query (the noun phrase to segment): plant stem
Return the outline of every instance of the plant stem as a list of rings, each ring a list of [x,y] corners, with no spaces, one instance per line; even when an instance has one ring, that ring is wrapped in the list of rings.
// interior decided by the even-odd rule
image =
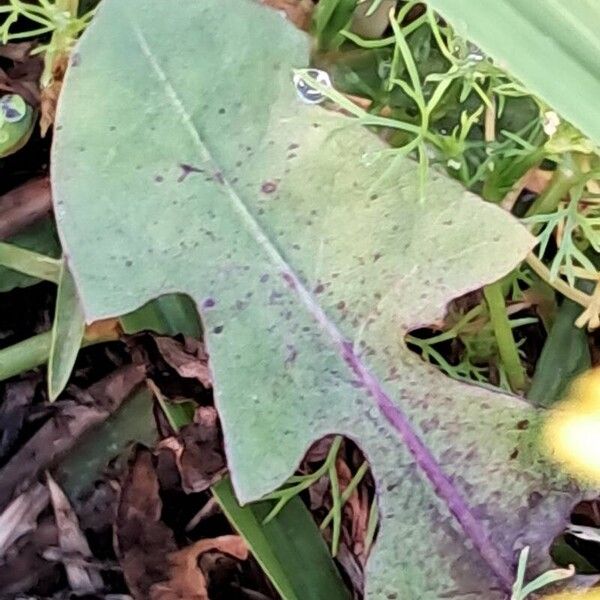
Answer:
[[[579,304],[585,308],[587,308],[590,302],[590,296],[570,286],[558,277],[552,278],[550,271],[535,254],[529,253],[526,259],[527,263],[537,275],[549,285],[568,298]]]
[[[352,479],[341,495],[341,505],[344,506],[368,470],[369,464],[365,461],[361,465]],[[320,525],[320,529],[323,529],[329,525],[334,516],[334,509],[332,508]]]
[[[0,350],[0,381],[4,380],[37,367],[46,363],[49,359],[52,342],[52,332],[49,331],[44,333],[34,336],[16,344]],[[106,331],[103,335],[90,337],[85,336],[82,342],[82,347],[88,346],[118,339],[118,334],[116,330],[113,331]]]
[[[51,332],[45,332],[45,333],[34,336],[0,351],[0,380],[4,380],[34,368],[45,363],[48,359],[51,345]]]
[[[598,280],[592,294],[589,298],[589,304],[575,322],[575,325],[580,328],[587,326],[589,330],[597,329],[600,325],[600,280]]]
[[[551,180],[545,191],[537,197],[525,215],[527,217],[539,214],[546,214],[554,212],[563,198],[567,195],[569,191],[577,182],[580,177],[559,167],[555,171]]]
[[[278,500],[275,506],[269,513],[265,519],[265,524],[275,517],[290,499],[307,489],[321,477],[330,471],[331,465],[335,466],[335,462],[344,437],[338,435],[334,438],[325,461],[322,466],[313,473],[306,477],[302,478],[300,482],[287,488],[276,490],[262,499],[267,500]]]
[[[342,504],[340,496],[340,489],[337,471],[336,461],[334,460],[329,468],[329,475],[331,488],[333,521],[333,527],[331,547],[331,551],[333,558],[337,555],[341,533],[342,509]]]
[[[368,555],[374,539],[379,519],[379,514],[377,504],[376,497],[374,497],[371,504],[368,521],[367,530],[364,543],[365,549],[365,553]]]
[[[512,330],[506,309],[504,297],[502,290],[501,281],[489,285],[484,288],[484,294],[490,314],[490,318],[498,346],[500,357],[505,369],[510,384],[513,391],[521,390],[525,388],[526,380],[525,372],[520,360],[517,347],[513,335]]]

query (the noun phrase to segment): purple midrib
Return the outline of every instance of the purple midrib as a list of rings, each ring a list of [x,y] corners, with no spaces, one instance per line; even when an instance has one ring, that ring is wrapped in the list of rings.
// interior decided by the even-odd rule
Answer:
[[[510,590],[514,579],[513,571],[503,558],[464,499],[443,470],[422,439],[417,435],[404,413],[391,399],[375,376],[371,373],[362,360],[354,351],[352,344],[346,340],[336,326],[317,303],[312,295],[293,273],[285,271],[282,276],[289,288],[293,290],[321,327],[327,332],[337,345],[340,355],[374,400],[383,416],[399,435],[420,468],[432,485],[434,493],[442,499],[467,536],[472,540],[473,544],[505,590]]]

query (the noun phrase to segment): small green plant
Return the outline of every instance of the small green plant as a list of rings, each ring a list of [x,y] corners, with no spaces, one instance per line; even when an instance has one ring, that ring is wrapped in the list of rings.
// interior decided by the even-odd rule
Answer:
[[[555,569],[549,570],[542,574],[532,581],[527,584],[524,583],[526,568],[529,555],[529,546],[525,546],[520,552],[517,571],[517,575],[512,589],[511,600],[526,600],[530,595],[547,586],[558,581],[572,577],[575,573],[575,569],[572,564],[569,569]]]
[[[337,471],[336,462],[343,440],[342,436],[336,436],[333,441],[323,464],[315,471],[306,475],[295,475],[289,478],[285,484],[279,489],[266,496],[263,500],[275,500],[276,504],[265,518],[265,523],[269,522],[285,507],[288,502],[314,484],[325,475],[329,479],[332,502],[332,508],[321,523],[320,528],[325,529],[332,522],[332,529],[331,552],[334,557],[338,552],[341,533],[342,517],[342,511],[343,507],[368,471],[368,465],[366,461],[362,463],[345,489],[341,492]],[[370,517],[368,530],[372,530],[370,540],[372,541],[377,520],[377,514],[375,500],[373,506]]]
[[[390,14],[391,37],[368,41],[347,30],[340,31],[347,41],[348,57],[353,47],[371,56],[363,70],[354,58],[334,78],[334,89],[319,88],[323,95],[365,124],[382,129],[394,148],[384,152],[400,158],[409,154],[418,160],[421,195],[425,200],[428,165],[439,163],[454,177],[489,201],[500,202],[511,210],[522,191],[526,175],[541,167],[555,170],[549,185],[528,210],[524,221],[539,239],[538,249],[528,259],[529,266],[544,282],[583,307],[577,325],[593,328],[600,325],[600,292],[591,295],[579,290],[581,281],[599,282],[600,275],[596,266],[600,251],[600,213],[598,209],[600,166],[597,147],[574,127],[557,116],[546,104],[430,10],[418,10],[419,2],[404,2]],[[502,387],[526,390],[526,378],[519,359],[519,349],[511,332],[516,323],[500,317],[509,307],[496,296],[495,325],[481,326],[481,314],[474,317],[480,325],[474,333],[467,320],[453,323],[448,330],[426,340],[409,336],[408,340],[426,358],[454,378],[488,382],[490,364],[495,366]],[[455,338],[464,346],[460,361],[451,365],[439,349],[439,343]],[[344,92],[366,95],[370,105],[358,107]],[[389,169],[380,177],[393,184],[395,162],[391,161]]]
[[[591,248],[596,253],[600,252],[600,195],[588,192],[585,186],[600,175],[600,171],[581,173],[571,176],[572,186],[569,190],[566,198],[559,201],[554,211],[545,213],[539,213],[526,218],[525,222],[532,226],[537,232],[539,243],[537,254],[541,259],[547,254],[549,243],[554,239],[557,243],[557,249],[551,261],[550,275],[553,280],[560,275],[564,275],[570,286],[575,287],[576,278],[597,279],[598,275],[597,269],[585,252]]]
[[[446,320],[449,325],[447,329],[433,336],[424,338],[413,335],[406,336],[406,342],[416,348],[424,359],[436,365],[448,375],[458,380],[470,380],[485,384],[490,382],[492,363],[497,371],[497,386],[507,390],[511,390],[510,378],[503,362],[494,360],[498,353],[498,343],[486,303],[482,301],[464,313],[455,309],[451,311]],[[441,344],[456,342],[461,346],[460,360],[453,365],[439,348]],[[514,329],[537,322],[535,317],[509,318],[510,329]]]
[[[79,6],[79,0],[40,0],[36,3],[22,0],[10,0],[6,6],[0,6],[0,43],[5,44],[10,42],[28,39],[44,40],[33,50],[32,54],[43,53],[45,66],[41,79],[42,87],[46,87],[52,81],[52,70],[55,60],[62,55],[70,52],[74,43],[88,25],[95,11],[90,11],[82,16],[78,16]],[[14,30],[16,24],[20,26],[18,30]]]

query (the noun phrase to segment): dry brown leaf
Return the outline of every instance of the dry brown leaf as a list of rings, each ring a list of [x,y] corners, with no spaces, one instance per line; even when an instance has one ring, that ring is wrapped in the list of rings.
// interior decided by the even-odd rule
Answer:
[[[321,477],[308,488],[310,503],[310,507],[312,510],[316,510],[320,508],[325,508],[329,493],[330,487],[330,482],[328,474]]]
[[[38,516],[48,503],[48,490],[42,485],[37,483],[10,503],[0,516],[0,559],[3,558],[8,548],[19,538],[26,533],[36,528]]]
[[[49,562],[43,558],[43,553],[47,548],[56,546],[58,540],[56,526],[52,517],[42,518],[35,529],[26,534],[17,541],[7,554],[0,568],[0,588],[3,598],[20,598],[22,594],[29,591],[43,582],[60,579],[62,567],[53,562]]]
[[[205,552],[216,551],[245,560],[248,554],[247,548],[241,537],[233,535],[201,540],[183,549],[177,549],[173,532],[161,520],[162,504],[159,494],[159,483],[150,450],[138,448],[123,486],[115,526],[115,536],[116,548],[127,584],[135,600],[208,600],[206,579],[198,565],[198,557]]]
[[[166,362],[182,377],[196,379],[206,388],[212,388],[212,377],[208,363],[208,355],[202,342],[191,338],[185,338],[185,345],[170,337],[166,337],[156,336],[155,339],[158,349]]]
[[[9,238],[35,222],[49,215],[52,209],[52,201],[49,177],[31,179],[26,183],[8,192],[0,197],[0,240]]]
[[[306,453],[305,458],[303,462],[310,463],[315,463],[324,461],[327,457],[335,437],[334,435],[327,435],[313,443]]]
[[[123,485],[115,523],[115,548],[121,564],[126,582],[133,597],[139,600],[148,600],[151,586],[155,583],[167,580],[169,575],[164,555],[177,550],[173,532],[160,520],[162,504],[159,494],[159,484],[152,461],[152,455],[148,449],[139,448],[135,454]]]
[[[277,10],[284,12],[287,19],[289,20],[300,29],[307,31],[310,27],[312,16],[314,9],[314,2],[311,0],[261,0],[261,2]]]
[[[40,473],[47,469],[70,449],[84,432],[103,421],[118,408],[125,398],[129,396],[144,379],[145,371],[144,366],[130,365],[119,369],[86,390],[86,396],[93,400],[93,405],[71,402],[58,403],[56,412],[11,459],[0,471],[0,508],[5,506],[12,498],[27,488]]]
[[[371,39],[379,38],[384,32],[389,25],[390,19],[389,17],[390,11],[396,4],[396,0],[382,0],[374,12],[369,14],[374,0],[367,0],[358,4],[355,10],[352,20],[350,30],[357,35],[364,38]]]
[[[85,339],[91,341],[99,341],[118,340],[122,331],[119,319],[103,319],[105,320],[96,321],[87,326],[85,330]]]
[[[43,68],[43,62],[40,55],[30,56],[30,50],[34,46],[30,43],[11,44],[0,46],[0,56],[13,61],[14,65],[6,70],[0,68],[0,92],[15,93],[21,95],[27,103],[34,107],[38,107],[40,100],[39,81]]]
[[[85,559],[92,558],[92,554],[88,542],[80,528],[78,519],[68,499],[63,491],[54,480],[48,472],[46,476],[51,503],[53,507],[58,534],[59,546],[63,553],[71,556],[76,555]],[[103,587],[103,581],[97,570],[65,561],[64,565],[70,587],[77,594],[91,594],[100,592]]]
[[[349,548],[346,543],[342,541],[337,554],[336,559],[340,564],[351,583],[353,591],[353,597],[358,600],[363,598],[364,582],[364,565],[362,565],[354,554]]]
[[[363,488],[358,490],[358,500],[356,505],[356,509],[352,516],[352,539],[354,543],[353,550],[364,566],[368,557],[365,546],[365,541],[367,533],[370,509],[368,493],[366,489]]]
[[[217,413],[214,407],[201,407],[196,410],[194,418],[194,423],[183,427],[180,431],[178,436],[167,438],[161,441],[158,448],[172,451],[179,471],[184,492],[190,493],[203,491],[216,481],[225,468],[225,461]]]
[[[0,57],[8,59],[16,63],[21,63],[26,61],[29,57],[34,45],[32,42],[24,42],[14,43],[15,42],[2,45],[0,45]]]
[[[21,433],[26,424],[42,416],[47,411],[45,407],[40,410],[37,406],[35,409],[33,405],[36,389],[41,380],[39,375],[35,374],[18,381],[5,383],[2,401],[0,405],[0,463],[10,458],[12,450],[18,445]]]
[[[538,168],[534,168],[527,172],[523,182],[525,188],[537,194],[542,193],[546,188],[552,179],[553,173],[552,171],[543,170]]]
[[[209,600],[206,578],[198,565],[198,558],[204,553],[211,551],[217,551],[234,557],[240,560],[246,560],[248,556],[248,549],[242,538],[236,535],[227,535],[216,538],[201,540],[186,548],[170,553],[167,557],[170,573],[170,580],[152,585],[150,592],[150,600]]]
[[[69,54],[63,53],[55,57],[52,69],[52,75],[50,83],[41,90],[41,98],[40,107],[41,111],[40,120],[40,126],[41,136],[44,137],[49,129],[54,123],[56,112],[56,108],[62,85],[69,61]]]

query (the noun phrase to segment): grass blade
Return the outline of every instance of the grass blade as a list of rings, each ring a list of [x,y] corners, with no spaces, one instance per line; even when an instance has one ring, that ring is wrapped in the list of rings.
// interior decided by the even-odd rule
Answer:
[[[299,498],[295,497],[271,520],[265,525],[263,521],[272,508],[273,502],[259,502],[240,507],[234,494],[229,478],[225,478],[212,488],[213,493],[230,521],[247,542],[252,553],[284,600],[349,600],[350,596],[342,581],[323,539],[307,508]]]
[[[197,310],[193,301],[187,296],[180,294],[172,294],[163,296],[146,304],[135,311],[121,317],[121,323],[125,333],[132,334],[148,330],[164,335],[173,335],[182,334],[199,339],[203,336]]]
[[[0,242],[0,265],[38,279],[49,281],[54,283],[58,283],[60,275],[61,265],[60,261],[36,252],[22,248],[16,245]]]
[[[73,278],[65,262],[63,264],[58,289],[54,321],[52,330],[50,354],[48,365],[48,392],[50,401],[54,401],[66,386],[82,342],[85,329],[85,320],[82,307],[79,299]]]
[[[555,321],[545,343],[527,396],[529,400],[541,406],[548,407],[560,400],[567,387],[576,375],[590,368],[591,360],[587,334],[585,330],[577,327],[574,323],[581,312],[581,305],[565,298],[560,308]]]

